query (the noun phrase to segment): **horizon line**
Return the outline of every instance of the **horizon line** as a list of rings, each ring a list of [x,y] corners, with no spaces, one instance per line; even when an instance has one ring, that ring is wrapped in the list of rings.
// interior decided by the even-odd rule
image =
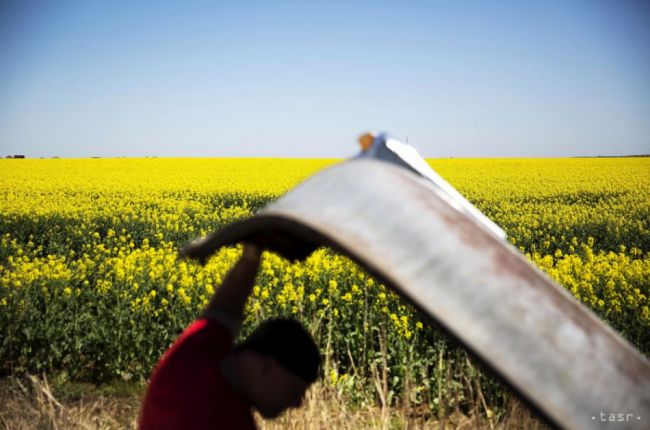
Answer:
[[[298,160],[340,160],[353,158],[358,154],[348,157],[293,157],[281,156],[277,157],[273,156],[39,156],[31,157],[21,154],[14,154],[0,158],[0,160],[48,160],[71,159],[79,160],[104,159],[275,159]],[[421,156],[425,159],[560,159],[583,158],[650,158],[650,154],[626,154],[624,155],[582,155],[560,156],[455,156],[437,157]]]

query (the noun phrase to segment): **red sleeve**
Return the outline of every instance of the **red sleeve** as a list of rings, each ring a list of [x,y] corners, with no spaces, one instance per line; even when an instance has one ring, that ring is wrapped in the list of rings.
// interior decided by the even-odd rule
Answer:
[[[141,412],[140,429],[215,428],[215,401],[220,394],[214,390],[219,390],[223,382],[217,370],[217,362],[225,356],[230,349],[233,340],[231,335],[223,325],[213,320],[201,319],[191,324],[179,337],[170,349],[165,353],[152,374]]]

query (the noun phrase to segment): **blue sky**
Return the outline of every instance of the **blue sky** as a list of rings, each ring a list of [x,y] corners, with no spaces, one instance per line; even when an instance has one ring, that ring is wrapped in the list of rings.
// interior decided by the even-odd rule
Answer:
[[[485,157],[613,155],[650,153],[650,6],[645,1],[482,1],[320,2],[110,1],[5,1],[0,1],[0,156],[18,153],[33,157],[144,156],[226,156],[347,157],[357,152],[356,136],[367,129],[382,129],[410,142],[426,157]]]

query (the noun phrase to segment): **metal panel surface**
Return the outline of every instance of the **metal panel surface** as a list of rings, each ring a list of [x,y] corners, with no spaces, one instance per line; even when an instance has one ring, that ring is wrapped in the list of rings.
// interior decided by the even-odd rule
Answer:
[[[277,239],[285,241],[268,247],[294,258],[303,258],[320,244],[334,247],[377,275],[387,284],[448,331],[554,424],[566,429],[650,428],[650,365],[648,360],[564,289],[529,262],[510,244],[481,226],[448,196],[425,179],[397,166],[371,159],[351,159],[314,175],[263,209],[251,219],[238,223],[186,248],[185,255],[203,259],[221,245],[248,239],[269,243]],[[602,413],[631,414],[625,423],[602,420]],[[292,245],[296,245],[296,254],[291,256]]]

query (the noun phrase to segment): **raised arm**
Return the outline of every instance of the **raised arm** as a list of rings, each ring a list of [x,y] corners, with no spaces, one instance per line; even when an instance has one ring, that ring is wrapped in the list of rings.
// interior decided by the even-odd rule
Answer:
[[[262,250],[257,246],[252,244],[244,244],[243,254],[238,261],[227,274],[220,287],[218,287],[212,299],[202,314],[203,317],[213,318],[220,313],[226,313],[228,317],[232,317],[240,321],[243,319],[243,310],[247,299],[253,289],[254,283],[259,267],[261,254]]]

